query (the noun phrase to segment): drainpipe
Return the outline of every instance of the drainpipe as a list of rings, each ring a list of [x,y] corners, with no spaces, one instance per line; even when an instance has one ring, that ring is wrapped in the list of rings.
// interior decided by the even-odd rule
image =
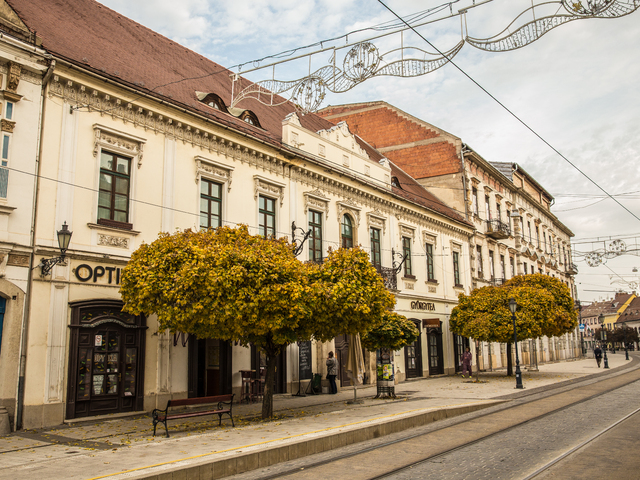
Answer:
[[[41,105],[40,116],[38,126],[38,148],[37,152],[32,205],[33,205],[30,238],[30,244],[31,250],[27,283],[27,288],[25,294],[24,309],[21,330],[21,337],[19,357],[19,367],[17,389],[16,408],[14,420],[15,431],[21,429],[24,406],[25,376],[28,339],[28,327],[30,312],[31,294],[35,254],[36,220],[38,192],[40,173],[40,161],[42,154],[43,127],[45,112],[45,92],[57,62],[48,55],[44,56],[50,59],[50,64],[43,78],[41,93]]]
[[[460,153],[461,167],[462,181],[463,187],[464,203],[464,207],[465,216],[466,220],[469,220],[468,204],[467,199],[468,199],[468,195],[466,181],[464,161],[464,150],[466,149],[466,145],[462,143]]]

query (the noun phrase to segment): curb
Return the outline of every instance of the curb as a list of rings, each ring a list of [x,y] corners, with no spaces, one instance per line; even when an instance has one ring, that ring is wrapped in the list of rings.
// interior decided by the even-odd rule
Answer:
[[[91,480],[103,478],[121,479],[182,480],[186,479],[213,480],[262,468],[284,462],[366,441],[432,423],[436,421],[454,417],[486,408],[502,402],[488,401],[484,403],[443,408],[405,416],[390,420],[386,417],[376,420],[380,423],[366,425],[334,433],[309,432],[304,436],[319,434],[313,438],[299,439],[285,445],[271,447],[241,454],[234,454],[239,450],[256,447],[261,444],[237,447],[228,453],[227,458],[209,459],[203,461],[202,457],[218,454],[223,454],[228,452],[214,452],[163,464],[159,464],[110,475],[95,477]],[[335,428],[344,428],[349,426],[345,425]]]

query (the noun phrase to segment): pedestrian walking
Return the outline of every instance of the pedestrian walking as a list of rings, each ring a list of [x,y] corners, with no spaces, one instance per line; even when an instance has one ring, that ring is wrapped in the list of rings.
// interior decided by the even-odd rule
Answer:
[[[594,354],[597,364],[598,368],[600,368],[602,357],[603,354],[602,351],[599,346],[596,346],[595,350],[594,348]]]
[[[338,363],[337,358],[335,358],[333,352],[329,352],[328,357],[326,363],[328,369],[327,378],[329,380],[330,386],[331,394],[337,394],[337,390],[336,379],[335,381],[338,371]]]
[[[466,347],[465,351],[462,356],[462,378],[465,378],[466,371],[467,372],[470,379],[472,372],[471,364],[472,362],[472,355],[470,351],[469,347]]]

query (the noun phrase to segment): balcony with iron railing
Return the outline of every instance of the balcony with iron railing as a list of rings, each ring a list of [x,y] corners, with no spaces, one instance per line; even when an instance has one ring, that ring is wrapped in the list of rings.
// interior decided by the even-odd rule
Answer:
[[[501,221],[497,219],[491,219],[486,221],[486,235],[494,239],[504,239],[510,237],[510,228],[508,224]]]
[[[389,290],[397,290],[397,272],[395,268],[389,267],[383,267],[379,265],[374,265],[377,271],[382,278],[385,286]]]
[[[397,290],[397,269],[392,267],[382,267],[382,266],[373,264],[374,267],[383,280],[385,288],[389,290]],[[324,258],[306,261],[306,263],[314,263],[318,265],[322,265],[327,259],[325,256]]]
[[[566,267],[566,272],[570,274],[575,275],[578,273],[578,268],[576,264],[574,263],[568,263]]]

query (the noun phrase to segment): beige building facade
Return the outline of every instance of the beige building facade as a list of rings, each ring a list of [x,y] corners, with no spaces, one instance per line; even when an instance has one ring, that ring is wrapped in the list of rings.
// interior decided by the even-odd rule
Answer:
[[[118,283],[131,255],[143,242],[151,243],[160,232],[245,224],[256,234],[292,237],[292,225],[314,232],[299,256],[302,261],[322,261],[330,248],[363,245],[390,290],[397,294],[396,310],[412,319],[422,331],[417,343],[394,355],[396,380],[455,372],[457,346],[448,329],[448,315],[460,292],[469,293],[472,284],[469,245],[474,226],[351,131],[347,123],[332,123],[314,115],[300,115],[290,103],[268,108],[253,99],[229,108],[231,85],[229,71],[90,0],[80,0],[72,7],[40,1],[10,0],[0,14],[6,22],[21,22],[37,33],[44,50],[39,80],[20,88],[34,87],[33,99],[42,99],[41,114],[30,116],[29,124],[40,137],[39,176],[36,195],[15,198],[17,210],[29,212],[33,249],[25,248],[25,256],[35,269],[21,267],[24,283],[0,291],[1,296],[16,294],[26,306],[23,349],[15,341],[14,321],[4,323],[0,374],[24,377],[23,396],[6,392],[15,424],[28,428],[57,425],[69,419],[164,409],[167,399],[235,393],[238,401],[243,395],[242,370],[259,376],[265,361],[258,351],[218,339],[201,339],[159,331],[155,317],[133,316],[123,312]],[[279,357],[276,392],[293,394],[298,385],[299,346],[293,344]],[[349,346],[345,335],[312,347],[312,371],[326,377],[325,357],[333,349],[344,366]],[[47,272],[39,261],[60,256],[56,234],[65,223],[73,235],[64,259]],[[375,355],[368,355],[366,379],[374,384],[376,374]],[[108,30],[114,40],[91,43],[89,36]],[[343,387],[350,383],[342,367],[339,378]],[[79,30],[86,41],[80,46],[74,41]],[[25,360],[22,371],[16,366],[21,354]]]
[[[428,190],[438,194],[443,202],[474,224],[474,235],[470,238],[469,249],[472,289],[499,284],[517,275],[536,273],[551,275],[566,284],[575,298],[573,275],[578,272],[572,262],[570,240],[573,234],[550,210],[554,199],[535,179],[515,163],[489,162],[463,142],[460,138],[384,102],[379,101],[327,107],[318,113],[330,121],[347,121],[355,133],[361,136],[414,178]],[[543,362],[576,357],[580,352],[578,331],[561,337],[521,343],[523,363]],[[480,367],[486,369],[499,368],[506,365],[506,345],[486,344],[481,346]]]

